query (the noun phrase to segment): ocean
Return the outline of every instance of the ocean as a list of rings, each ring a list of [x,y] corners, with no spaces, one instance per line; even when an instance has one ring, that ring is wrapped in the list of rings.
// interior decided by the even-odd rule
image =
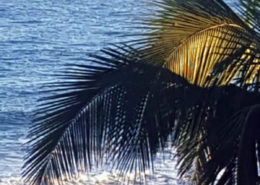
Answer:
[[[51,75],[58,71],[64,64],[71,63],[84,63],[87,59],[87,53],[94,53],[112,43],[120,42],[126,39],[125,34],[135,33],[133,22],[141,18],[146,13],[148,5],[141,0],[136,1],[130,0],[58,0],[0,0],[0,113],[0,185],[24,185],[21,176],[21,168],[23,164],[23,159],[25,154],[28,129],[33,118],[31,113],[35,110],[36,100],[41,96],[40,91],[45,83],[57,80]],[[164,185],[168,184],[175,185],[187,184],[184,179],[178,181],[176,167],[176,163],[172,155],[172,150],[168,149],[163,153],[159,153],[155,161],[155,170],[148,180],[148,184]],[[109,172],[109,169],[100,169],[93,172],[89,175],[83,175],[66,184],[80,184],[85,185],[98,184],[102,185],[113,184],[117,181],[117,177]]]

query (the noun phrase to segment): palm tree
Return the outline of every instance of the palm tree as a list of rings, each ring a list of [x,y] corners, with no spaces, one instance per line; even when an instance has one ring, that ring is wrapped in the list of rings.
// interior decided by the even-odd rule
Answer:
[[[67,71],[61,74],[62,80],[49,85],[47,92],[53,94],[41,99],[31,131],[30,151],[26,159],[23,173],[27,182],[34,185],[61,183],[63,178],[73,178],[73,173],[90,170],[95,165],[102,164],[102,159],[106,158],[115,164],[116,168],[124,174],[130,172],[140,173],[152,167],[153,159],[159,148],[164,148],[170,136],[172,144],[176,147],[180,177],[192,169],[194,183],[204,185],[212,184],[223,185],[254,185],[259,183],[260,141],[260,98],[259,94],[260,68],[260,42],[259,3],[252,4],[242,0],[235,6],[237,14],[232,11],[222,0],[162,0],[155,3],[159,12],[143,23],[142,29],[147,29],[147,33],[141,34],[144,38],[113,46],[103,50],[99,54],[90,56],[91,65],[87,64],[78,64],[67,66]]]

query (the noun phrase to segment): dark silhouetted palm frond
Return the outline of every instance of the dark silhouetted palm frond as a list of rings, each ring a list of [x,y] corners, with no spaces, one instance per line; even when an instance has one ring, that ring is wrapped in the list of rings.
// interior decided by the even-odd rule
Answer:
[[[106,55],[102,55],[92,56],[92,65],[72,65],[64,76],[64,80],[56,83],[50,84],[51,88],[48,91],[56,94],[42,99],[33,125],[30,134],[34,136],[31,142],[31,152],[26,160],[24,173],[28,181],[32,184],[52,183],[57,180],[62,180],[63,176],[70,178],[72,174],[81,171],[85,171],[90,168],[95,164],[101,162],[102,157],[107,156],[109,161],[114,162],[119,170],[126,172],[140,172],[151,167],[153,156],[159,148],[164,146],[168,136],[173,132],[175,117],[181,108],[181,104],[186,104],[187,100],[183,99],[183,94],[187,94],[187,97],[192,97],[192,93],[200,90],[190,85],[182,78],[161,67],[147,65],[144,61],[139,61],[113,49],[108,49],[103,51]],[[194,105],[191,101],[189,104]]]

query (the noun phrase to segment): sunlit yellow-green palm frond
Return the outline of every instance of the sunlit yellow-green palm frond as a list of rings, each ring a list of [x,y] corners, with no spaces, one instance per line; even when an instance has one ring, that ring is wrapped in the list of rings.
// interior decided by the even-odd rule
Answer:
[[[224,24],[212,27],[195,34],[184,41],[174,50],[166,60],[165,65],[170,70],[179,75],[184,77],[192,83],[202,86],[208,86],[207,80],[210,78],[211,73],[218,62],[224,61],[231,56],[235,54],[241,55],[247,49],[242,46],[245,45],[249,45],[247,38],[240,38],[234,37],[239,31],[242,35],[245,31],[236,25]],[[230,82],[231,79],[225,78],[224,82]]]
[[[150,47],[147,51],[152,57],[156,58],[156,62],[160,58],[164,66],[173,72],[185,78],[190,82],[194,84],[206,87],[214,84],[225,85],[232,83],[238,78],[243,79],[244,83],[248,84],[258,79],[259,73],[259,65],[260,47],[259,42],[260,38],[258,33],[247,24],[246,20],[233,13],[229,7],[222,1],[206,0],[205,1],[195,0],[182,1],[178,0],[163,0],[156,3],[160,8],[156,17],[150,21],[150,27],[154,30],[148,37]]]

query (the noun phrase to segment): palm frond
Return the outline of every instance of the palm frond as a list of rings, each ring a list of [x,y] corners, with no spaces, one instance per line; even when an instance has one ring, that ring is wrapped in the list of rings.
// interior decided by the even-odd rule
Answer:
[[[239,181],[239,184],[252,184],[257,182],[257,165],[259,162],[257,145],[259,138],[259,126],[257,112],[259,115],[258,106],[260,101],[258,93],[250,93],[233,85],[224,87],[216,87],[203,90],[204,94],[204,98],[186,110],[188,110],[184,116],[183,120],[179,120],[175,128],[179,132],[175,133],[175,138],[174,143],[177,148],[178,163],[180,176],[188,172],[193,168],[193,180],[198,184],[235,184]],[[250,161],[250,165],[246,164]]]
[[[162,65],[173,72],[185,78],[191,83],[207,87],[215,84],[222,85],[226,85],[232,83],[239,78],[241,87],[247,86],[253,82],[258,81],[259,73],[259,58],[260,54],[259,41],[259,34],[249,25],[244,17],[235,13],[222,0],[218,1],[210,0],[190,0],[186,1],[174,0],[163,0],[153,3],[158,7],[157,14],[142,23],[141,28],[146,28],[152,31],[142,34],[147,38],[140,41],[147,47],[143,50],[143,56],[149,58],[150,63],[158,65]],[[234,8],[242,11],[238,5]],[[256,16],[256,13],[250,12]],[[140,42],[136,41],[137,45]]]
[[[215,126],[215,132],[217,127],[219,128],[217,130],[220,135],[218,135],[218,142],[215,142],[212,153],[212,154],[206,164],[204,173],[201,178],[200,183],[208,184],[216,181],[218,185],[231,184],[240,184],[238,185],[246,184],[251,185],[255,184],[259,181],[257,164],[259,164],[259,159],[257,156],[260,149],[256,147],[259,140],[258,136],[259,134],[259,126],[258,122],[259,116],[255,116],[259,113],[258,105],[253,105],[245,107],[231,116],[230,118],[224,121],[225,125]],[[255,100],[259,102],[259,96]]]
[[[260,13],[260,5],[259,1],[255,0],[239,0],[239,1],[237,4],[237,10],[241,16],[242,16],[245,21],[253,30],[259,34],[260,32],[260,23],[259,19]]]
[[[152,167],[153,156],[159,148],[164,146],[168,136],[172,133],[174,126],[174,116],[179,109],[178,105],[183,98],[183,94],[188,93],[187,97],[191,97],[191,93],[195,87],[191,86],[182,78],[173,74],[169,71],[160,67],[152,66],[146,64],[133,58],[133,60],[129,58],[129,54],[126,55],[112,48],[102,51],[107,55],[95,55],[91,61],[93,65],[73,65],[64,75],[64,80],[51,84],[52,86],[48,91],[54,94],[45,98],[43,98],[36,114],[36,118],[30,132],[33,137],[30,142],[31,148],[24,167],[24,175],[30,184],[50,184],[56,181],[62,184],[62,179],[67,178],[71,178],[73,173],[76,173],[90,169],[97,164],[101,164],[104,157],[108,160],[115,163],[116,168],[125,173],[131,171],[140,172]],[[131,49],[126,53],[132,53]],[[128,50],[124,47],[124,52]]]

